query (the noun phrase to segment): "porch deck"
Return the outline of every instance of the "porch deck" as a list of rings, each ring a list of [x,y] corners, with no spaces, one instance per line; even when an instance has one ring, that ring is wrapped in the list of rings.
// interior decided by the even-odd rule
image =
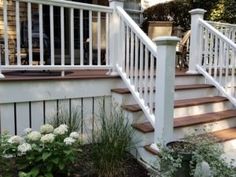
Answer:
[[[78,79],[95,79],[114,78],[119,78],[119,76],[114,76],[107,74],[110,71],[108,70],[72,70],[70,71],[65,71],[65,76],[62,77],[61,75],[61,71],[11,71],[5,72],[3,73],[5,77],[6,78],[1,79],[0,81],[12,81],[23,80],[21,81],[28,80],[59,80]]]
[[[61,75],[61,71],[11,71],[5,72],[3,73],[5,77],[6,78],[0,79],[0,81],[15,81],[34,80],[61,80],[80,79],[96,79],[115,78],[120,78],[120,76],[118,75],[110,75],[108,74],[109,70],[96,70],[93,69],[89,70],[77,70],[65,71],[65,75],[63,78]],[[186,70],[182,70],[176,69],[176,75],[181,75],[185,74]]]

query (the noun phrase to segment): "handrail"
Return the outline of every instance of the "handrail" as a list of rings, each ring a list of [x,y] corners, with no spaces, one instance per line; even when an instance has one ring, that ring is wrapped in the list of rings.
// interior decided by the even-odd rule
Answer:
[[[167,36],[154,39],[155,43],[149,38],[121,7],[116,7],[116,23],[118,27],[116,37],[118,44],[116,50],[118,50],[119,58],[117,58],[116,70],[120,75],[135,100],[141,108],[145,116],[155,129],[154,137],[154,143],[163,143],[172,140],[173,136],[173,129],[174,91],[174,69],[175,63],[176,45],[179,40],[177,37],[173,37]]]
[[[116,8],[119,15],[122,19],[124,21],[131,27],[133,31],[143,42],[149,49],[150,50],[154,53],[158,52],[157,51],[156,46],[153,42],[140,28],[133,20],[125,11],[123,8],[119,7]]]
[[[236,49],[236,44],[231,40],[224,35],[212,26],[202,19],[199,19],[199,23],[203,26],[205,27],[220,38],[225,42],[227,43]]]
[[[212,26],[207,22],[202,19],[199,19],[200,39],[200,60],[196,66],[196,69],[205,77],[207,81],[214,85],[219,91],[223,95],[228,98],[233,105],[236,106],[235,87],[235,80],[236,58],[236,44],[222,33]]]
[[[236,27],[236,24],[225,23],[212,21],[206,21],[207,23],[215,25],[220,25],[228,27]]]
[[[4,43],[5,57],[3,64],[1,66],[0,73],[5,70],[38,70],[48,68],[46,69],[52,70],[61,69],[61,71],[72,69],[82,69],[87,68],[92,69],[96,68],[101,69],[105,68],[110,69],[111,65],[109,49],[110,45],[109,37],[110,31],[110,18],[114,11],[113,8],[104,6],[61,0],[14,0],[14,9],[13,11],[15,14],[13,18],[8,18],[9,14],[9,9],[8,0],[3,0]],[[16,31],[16,35],[11,37],[7,30],[12,23],[15,25]],[[49,24],[46,24],[50,30],[45,30],[45,13],[48,17]],[[43,6],[47,6],[49,10],[44,12]],[[13,40],[16,45],[16,51],[12,45]],[[27,13],[21,14],[22,8]],[[24,55],[23,53],[22,46],[25,46]],[[75,30],[79,30],[77,34],[75,37]],[[33,13],[37,13],[37,16],[33,17]],[[54,29],[59,27],[60,31]],[[38,23],[33,23],[35,19]],[[60,49],[60,55],[57,54]],[[68,23],[64,22],[69,19]],[[64,34],[68,32],[68,36]]]
[[[78,9],[89,10],[101,12],[105,12],[112,13],[113,9],[114,8],[98,5],[96,5],[85,3],[76,2],[64,0],[15,0],[18,1],[23,2],[27,2],[39,4],[49,5],[60,6],[60,7],[73,8]]]

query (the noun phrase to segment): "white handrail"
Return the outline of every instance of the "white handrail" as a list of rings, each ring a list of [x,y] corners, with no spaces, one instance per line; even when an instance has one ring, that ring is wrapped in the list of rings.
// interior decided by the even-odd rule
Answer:
[[[118,17],[116,22],[119,24],[118,45],[116,50],[118,50],[120,55],[120,59],[117,63],[116,68],[128,88],[136,101],[139,105],[147,118],[154,128],[155,131],[154,136],[154,143],[164,143],[173,139],[173,129],[174,89],[174,74],[176,45],[179,40],[178,38],[169,36],[155,39],[156,44],[149,38],[121,7],[117,7],[116,10]]]
[[[110,7],[103,6],[99,5],[96,5],[85,3],[76,2],[64,0],[18,0],[16,1],[25,2],[29,2],[37,4],[51,5],[56,6],[67,8],[71,8],[87,10],[96,11],[112,13],[113,9]]]
[[[89,68],[93,69],[96,68],[98,69],[103,68],[110,69],[111,67],[109,53],[109,39],[110,28],[108,28],[110,17],[113,12],[113,8],[104,6],[61,0],[15,0],[15,11],[16,17],[13,22],[16,24],[16,37],[11,36],[7,31],[9,26],[9,22],[12,23],[12,18],[8,18],[9,14],[8,6],[8,0],[3,0],[4,8],[3,14],[4,20],[4,28],[5,62],[1,66],[1,71],[8,70],[23,69],[32,70],[48,68],[50,70],[61,68],[61,70],[68,69]],[[48,15],[50,23],[45,25],[44,19],[45,13],[48,12],[44,10],[43,6],[49,7]],[[13,50],[12,43],[10,40],[15,40],[17,51]],[[23,8],[25,8],[26,14],[20,14]],[[71,19],[69,23],[66,24],[67,16]],[[88,14],[87,24],[85,24],[85,17]],[[48,26],[49,30],[45,30],[43,26]],[[79,29],[77,36],[75,29]],[[88,33],[83,33],[86,28]],[[59,12],[54,9],[59,8]],[[24,46],[24,50],[21,50],[22,46]],[[54,18],[58,18],[60,20],[55,20]],[[70,33],[69,35],[65,35],[65,33]],[[37,13],[38,15],[32,16]],[[33,27],[37,24],[36,28]]]
[[[236,24],[225,23],[212,21],[205,21],[208,23],[212,25],[217,25],[225,27],[234,27],[232,28],[236,27]]]
[[[201,19],[199,19],[200,25],[204,26],[205,27],[210,30],[213,34],[217,35],[219,38],[233,47],[236,48],[236,44],[233,42],[228,38],[220,32],[217,30],[215,28],[205,21]]]
[[[232,103],[232,104],[236,106],[235,83],[236,56],[236,44],[222,33],[212,26],[207,22],[199,18],[200,39],[200,43],[199,52],[201,54],[199,59],[198,65],[196,65],[196,69],[202,74],[203,74],[207,81],[214,85],[219,91],[223,95],[229,99]]]
[[[157,51],[156,46],[152,41],[140,28],[133,20],[125,11],[123,8],[119,7],[117,7],[117,11],[119,15],[125,23],[127,23],[135,34],[139,37],[148,48],[151,52],[156,53]]]

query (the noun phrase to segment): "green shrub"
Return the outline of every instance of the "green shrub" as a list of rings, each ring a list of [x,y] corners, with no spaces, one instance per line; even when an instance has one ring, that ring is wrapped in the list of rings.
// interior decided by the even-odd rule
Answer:
[[[68,176],[73,163],[76,158],[76,154],[80,151],[78,147],[80,143],[79,138],[79,133],[74,132],[67,136],[68,128],[65,123],[54,129],[52,125],[47,124],[40,127],[40,132],[34,131],[27,129],[25,136],[17,136],[1,135],[1,148],[0,161],[5,161],[5,166],[11,170],[4,171],[7,173],[2,175],[5,177],[16,176],[17,173],[20,177],[43,177],[64,176]]]
[[[119,110],[114,110],[110,117],[107,117],[104,109],[100,114],[100,123],[101,127],[98,132],[94,132],[95,143],[92,149],[93,164],[96,172],[100,177],[114,177],[123,176],[122,171],[123,173],[122,165],[126,156],[127,152],[132,146],[131,139],[133,134],[133,130],[127,121],[125,121],[125,117],[123,112]]]
[[[236,24],[236,1],[234,0],[212,0],[208,1],[202,0],[195,0],[193,3],[193,0],[175,0],[177,1],[173,1],[156,5],[144,11],[144,15],[145,19],[144,24],[144,28],[148,27],[147,26],[147,21],[173,21],[174,26],[179,26],[179,25],[186,30],[190,29],[190,16],[189,11],[196,8],[201,8],[206,10],[205,19],[208,20],[212,20],[232,23]]]

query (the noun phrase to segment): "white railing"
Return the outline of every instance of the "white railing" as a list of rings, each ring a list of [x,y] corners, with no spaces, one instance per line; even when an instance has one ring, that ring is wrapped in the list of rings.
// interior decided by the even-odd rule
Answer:
[[[119,73],[147,118],[155,129],[155,138],[154,142],[156,143],[161,141],[164,142],[171,140],[173,131],[173,101],[174,85],[175,49],[178,39],[175,37],[160,38],[156,40],[157,46],[150,39],[121,7],[117,7],[116,9],[118,17],[117,23],[119,23],[119,28],[118,41],[120,48],[118,49],[120,58],[116,66],[118,73]]]
[[[199,37],[198,35],[199,40],[199,44],[197,52],[199,53],[199,59],[196,66],[196,69],[205,76],[206,80],[212,84],[218,89],[221,94],[225,96],[236,106],[235,79],[236,52],[236,44],[215,28],[207,22],[200,18],[198,20]]]
[[[219,31],[224,34],[224,35],[230,39],[235,43],[236,43],[236,24],[222,23],[221,22],[207,21],[208,23],[214,27]]]
[[[4,32],[4,47],[5,55],[4,59],[1,63],[1,70],[37,70],[41,69],[56,70],[62,70],[84,68],[110,68],[109,43],[109,22],[113,9],[109,7],[88,4],[69,1],[59,0],[48,1],[46,0],[16,0],[13,8],[9,6],[7,0],[3,0]],[[10,21],[8,10],[9,7],[14,10],[15,17],[15,21]],[[15,38],[15,47],[16,51],[11,52],[9,38]],[[15,25],[16,35],[14,36],[9,36],[8,29],[13,28]]]

